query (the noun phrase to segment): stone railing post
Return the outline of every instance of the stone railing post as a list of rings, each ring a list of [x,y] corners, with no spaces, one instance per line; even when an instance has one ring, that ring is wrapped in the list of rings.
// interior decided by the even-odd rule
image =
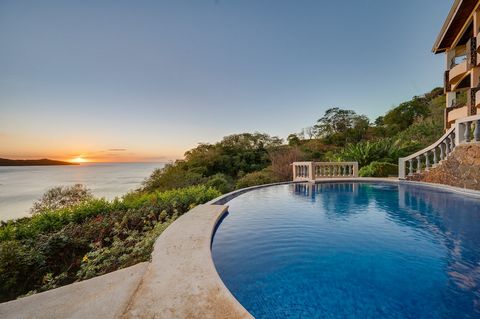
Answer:
[[[457,134],[455,136],[455,144],[457,145],[461,145],[459,144],[463,143],[463,139],[465,135],[465,126],[457,121],[455,124],[455,130]]]
[[[399,179],[405,179],[405,160],[403,158],[399,158],[398,166],[399,168],[399,174],[398,172]]]
[[[474,139],[475,142],[479,142],[480,140],[480,120],[476,120],[475,122]]]
[[[353,165],[353,177],[358,177],[358,162],[355,162]]]
[[[470,134],[471,126],[471,122],[466,122],[464,123],[465,129],[464,136],[464,140],[466,143],[470,142]],[[457,145],[459,144],[458,142]]]
[[[308,180],[311,181],[315,181],[314,172],[313,173],[314,164],[313,162],[309,162],[307,165],[308,169],[307,167],[308,173]]]

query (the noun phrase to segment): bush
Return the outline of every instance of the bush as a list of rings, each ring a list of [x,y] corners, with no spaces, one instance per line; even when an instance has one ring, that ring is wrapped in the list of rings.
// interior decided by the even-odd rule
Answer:
[[[146,192],[159,191],[163,191],[173,189],[186,187],[200,184],[204,182],[202,174],[196,172],[188,171],[184,163],[180,162],[179,163],[166,165],[164,168],[159,169],[155,169],[151,175],[143,182],[143,186],[142,190]]]
[[[362,177],[387,177],[392,175],[397,176],[398,176],[398,165],[392,164],[393,163],[379,162],[373,162],[366,166],[362,167],[359,171],[359,176]]]
[[[206,202],[220,195],[219,190],[202,185],[160,192],[133,192],[125,195],[123,199],[110,202],[103,199],[92,199],[71,207],[44,211],[31,217],[0,224],[0,302],[9,300],[22,295],[47,290],[79,280],[92,277],[149,260],[155,240],[172,221],[195,206]]]
[[[265,169],[257,172],[249,173],[248,173],[238,180],[236,185],[237,189],[253,186],[272,183],[279,182],[279,180],[269,169]]]
[[[279,180],[285,181],[292,180],[292,173],[293,173],[291,164],[297,161],[302,158],[302,154],[298,147],[285,146],[281,147],[274,148],[269,151],[269,154],[271,162],[271,170],[275,177]]]
[[[219,173],[214,175],[209,178],[205,184],[208,187],[214,188],[223,194],[227,193],[233,190],[234,186],[234,184],[232,178],[224,174]]]
[[[405,150],[403,146],[400,142],[400,140],[385,139],[371,142],[370,141],[347,145],[338,155],[341,160],[350,161],[358,161],[360,168],[367,165],[374,161],[387,162],[393,163],[397,162],[399,157],[404,154]]]
[[[39,200],[35,201],[31,210],[31,214],[37,214],[45,211],[49,211],[58,209],[71,207],[92,199],[93,197],[91,191],[81,184],[76,184],[73,186],[68,187],[64,186],[56,187],[52,188],[45,193]]]
[[[0,227],[0,241],[16,239],[24,239],[33,238],[39,234],[55,231],[70,223],[79,223],[88,218],[94,216],[111,211],[115,208],[116,202],[109,202],[104,199],[93,199],[75,206],[53,210],[47,210],[29,217],[3,222]]]

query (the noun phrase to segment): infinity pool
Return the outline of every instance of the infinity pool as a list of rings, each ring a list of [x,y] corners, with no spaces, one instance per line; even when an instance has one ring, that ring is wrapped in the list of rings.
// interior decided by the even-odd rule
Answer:
[[[313,185],[303,184],[274,186],[256,190],[243,194],[229,202],[229,213],[218,226],[212,245],[214,263],[223,281],[240,303],[256,318],[480,318],[480,200],[427,187],[401,184],[330,183]]]

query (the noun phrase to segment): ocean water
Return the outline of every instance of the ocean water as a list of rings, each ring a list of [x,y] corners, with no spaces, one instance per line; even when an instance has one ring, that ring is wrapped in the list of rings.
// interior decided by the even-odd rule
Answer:
[[[332,183],[313,186],[305,184],[275,186],[246,193],[229,202],[229,213],[218,226],[212,245],[214,263],[223,281],[240,303],[257,318],[480,318],[480,199],[425,187],[389,184],[347,183]]]
[[[84,184],[97,196],[112,199],[140,186],[143,180],[149,176],[155,168],[164,167],[165,163],[84,163],[80,165],[62,166],[34,166],[12,167],[0,167],[0,220],[4,220],[27,216],[33,201],[41,197],[44,192],[52,187],[64,185],[72,185],[77,183]]]

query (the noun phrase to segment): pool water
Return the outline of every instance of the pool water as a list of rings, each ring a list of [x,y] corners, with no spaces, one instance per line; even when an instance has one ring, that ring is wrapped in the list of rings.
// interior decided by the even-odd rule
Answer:
[[[480,199],[428,187],[389,183],[380,184],[366,183],[331,183],[314,185],[304,184],[274,186],[251,191],[229,201],[229,212],[217,228],[212,244],[213,261],[224,283],[244,307],[256,318],[480,318]]]

